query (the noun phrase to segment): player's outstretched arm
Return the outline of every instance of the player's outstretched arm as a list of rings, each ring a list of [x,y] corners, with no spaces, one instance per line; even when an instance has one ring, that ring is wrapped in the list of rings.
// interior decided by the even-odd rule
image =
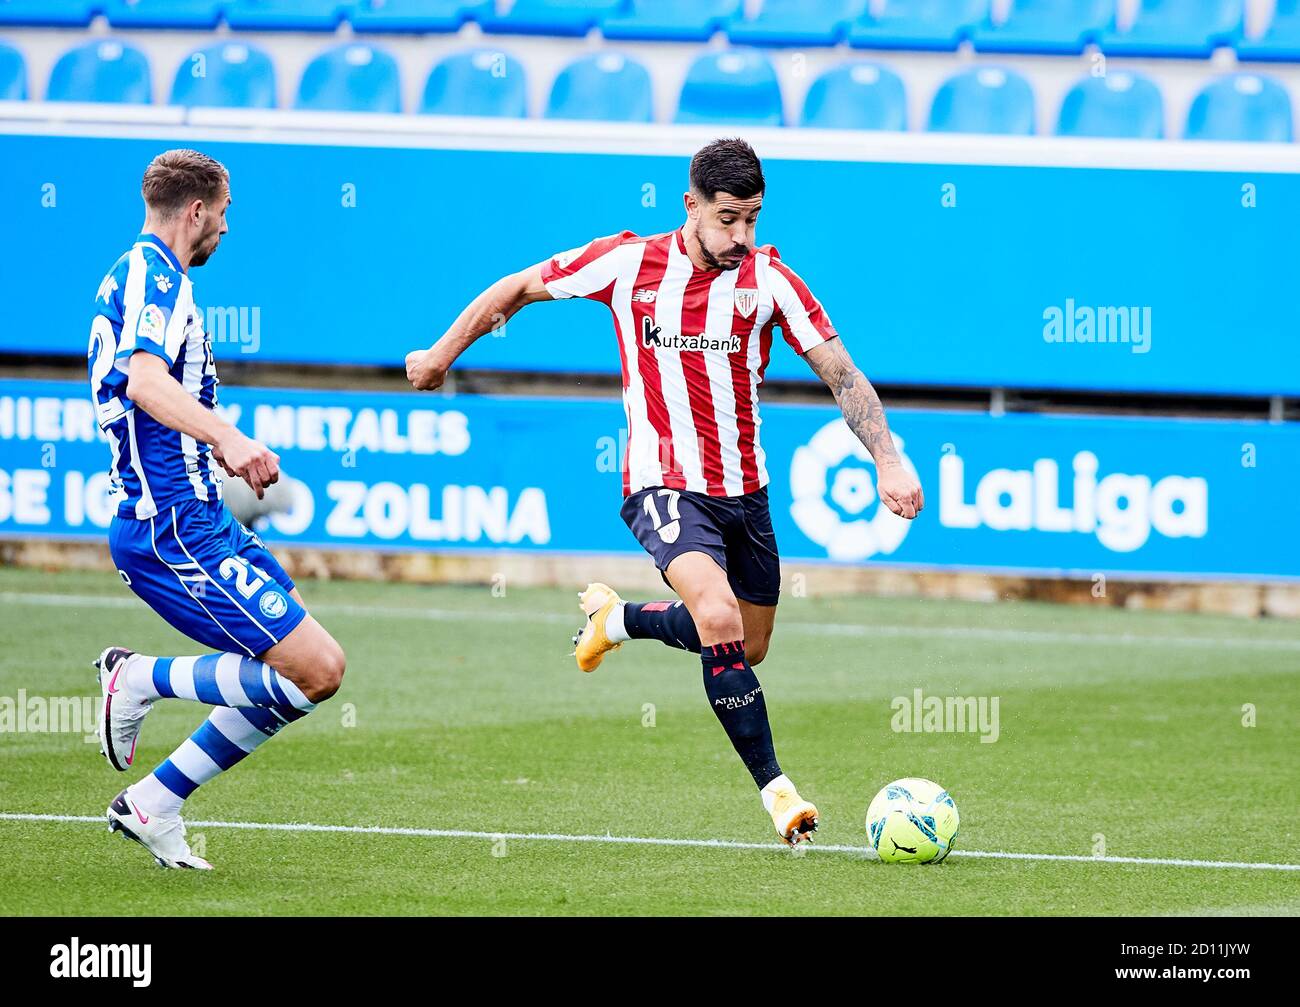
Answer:
[[[845,421],[871,453],[877,467],[877,490],[882,501],[894,513],[909,519],[914,518],[924,507],[923,491],[919,483],[903,465],[895,448],[882,403],[872,385],[854,363],[840,338],[836,337],[811,348],[804,355],[811,368],[830,388],[842,412]]]
[[[539,263],[497,281],[477,296],[461,313],[445,334],[428,349],[412,351],[405,357],[407,378],[416,390],[434,390],[441,387],[452,364],[475,340],[487,333],[498,329],[525,305],[536,301],[552,299],[543,282]]]
[[[134,404],[166,427],[190,436],[212,447],[214,457],[232,477],[242,478],[261,499],[265,488],[279,480],[279,456],[260,443],[247,437],[212,411],[199,404],[170,373],[166,361],[151,351],[137,351],[130,356],[127,394]]]

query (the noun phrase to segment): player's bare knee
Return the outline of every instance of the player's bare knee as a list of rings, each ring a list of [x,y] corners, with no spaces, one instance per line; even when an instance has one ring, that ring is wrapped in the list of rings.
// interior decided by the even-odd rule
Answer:
[[[330,637],[312,656],[309,665],[304,670],[300,687],[305,697],[313,703],[320,703],[332,697],[340,687],[346,667],[346,657],[341,647]]]
[[[743,624],[739,609],[734,600],[721,598],[706,600],[698,604],[692,614],[701,640],[726,641],[737,640],[743,638]]]
[[[769,644],[769,639],[765,637],[761,637],[751,641],[746,639],[745,646],[746,658],[751,666],[755,666],[761,663],[764,659],[767,653]]]
[[[321,669],[312,676],[302,687],[302,692],[307,699],[314,704],[319,704],[329,699],[337,692],[341,682],[341,676],[337,677],[331,674],[328,669]]]
[[[333,696],[340,687],[346,667],[346,654],[332,637],[320,653],[315,690],[319,695],[310,698],[315,702],[320,702]]]

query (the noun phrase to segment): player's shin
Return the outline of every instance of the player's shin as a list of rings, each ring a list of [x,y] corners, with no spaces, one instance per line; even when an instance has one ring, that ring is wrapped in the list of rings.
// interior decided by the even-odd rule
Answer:
[[[746,658],[743,641],[707,645],[701,648],[704,687],[714,712],[760,790],[782,775],[776,756],[761,685]]]
[[[656,639],[671,647],[694,652],[700,651],[701,643],[695,624],[685,605],[680,601],[656,601],[643,603],[628,602],[621,606],[622,625],[627,639]],[[613,640],[616,632],[615,617],[611,616],[607,629]]]
[[[232,653],[188,657],[151,657],[133,654],[124,670],[125,685],[129,694],[137,700],[150,702],[163,698],[178,698],[201,702],[212,706],[273,708],[288,711],[310,711],[314,706],[296,685],[267,664],[255,658]]]
[[[127,789],[132,801],[148,813],[167,818],[178,814],[183,803],[196,789],[237,764],[272,737],[285,725],[306,715],[309,710],[217,707],[205,722],[150,774]]]

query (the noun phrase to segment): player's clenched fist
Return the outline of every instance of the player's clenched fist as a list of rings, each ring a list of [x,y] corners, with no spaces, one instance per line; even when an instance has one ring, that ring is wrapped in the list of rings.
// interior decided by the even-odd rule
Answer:
[[[438,362],[432,350],[418,350],[408,353],[405,359],[407,379],[416,390],[435,390],[441,387],[445,380],[447,369]]]
[[[242,478],[256,494],[259,500],[263,498],[265,488],[277,482],[280,474],[279,456],[261,443],[234,431],[227,439],[213,448],[213,456],[232,477]]]
[[[893,513],[908,519],[913,519],[923,509],[924,501],[922,489],[918,481],[899,463],[877,468],[877,490],[881,500]]]

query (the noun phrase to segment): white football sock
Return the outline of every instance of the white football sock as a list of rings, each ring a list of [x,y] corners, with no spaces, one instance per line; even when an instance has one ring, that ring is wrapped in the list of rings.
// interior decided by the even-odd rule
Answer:
[[[624,624],[624,604],[620,603],[613,607],[607,618],[605,626],[605,632],[609,640],[614,643],[624,642],[630,639]]]
[[[288,707],[309,713],[314,707],[297,686],[270,666],[253,658],[231,653],[187,657],[154,657],[136,654],[127,659],[122,678],[131,696],[141,702],[153,702],[163,698],[178,698],[201,702],[213,706],[242,707]]]
[[[271,737],[278,728],[270,712],[254,708],[238,709],[226,707],[215,707],[205,722],[161,765],[129,788],[130,797],[147,811],[167,818],[179,814],[183,803],[197,788],[235,765]]]
[[[785,774],[781,774],[763,787],[760,794],[765,810],[770,814],[773,808],[778,791],[785,790],[794,791],[794,785]]]

